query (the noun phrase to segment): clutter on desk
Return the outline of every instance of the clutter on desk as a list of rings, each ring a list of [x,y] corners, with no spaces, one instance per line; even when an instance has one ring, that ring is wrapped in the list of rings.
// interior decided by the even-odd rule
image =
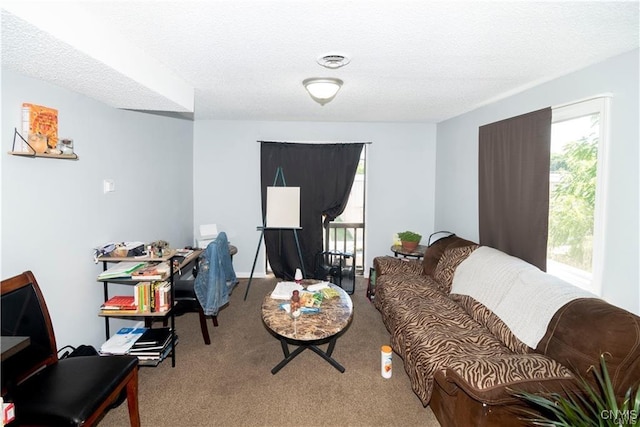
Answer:
[[[151,243],[147,245],[147,249],[146,254],[150,257],[160,257],[164,256],[169,249],[169,243],[163,240],[159,240]]]
[[[145,246],[143,242],[135,241],[137,242],[110,242],[101,246],[94,248],[94,260],[97,264],[99,257],[109,256],[116,257],[132,257],[145,255]]]

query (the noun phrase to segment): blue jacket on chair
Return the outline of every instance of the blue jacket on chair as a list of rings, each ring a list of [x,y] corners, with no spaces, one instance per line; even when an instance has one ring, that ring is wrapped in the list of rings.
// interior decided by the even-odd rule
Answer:
[[[230,293],[238,281],[232,265],[226,233],[221,232],[214,241],[210,243],[205,250],[200,256],[199,263],[199,270],[194,282],[194,291],[203,309],[205,315],[217,315],[220,308],[228,303]]]

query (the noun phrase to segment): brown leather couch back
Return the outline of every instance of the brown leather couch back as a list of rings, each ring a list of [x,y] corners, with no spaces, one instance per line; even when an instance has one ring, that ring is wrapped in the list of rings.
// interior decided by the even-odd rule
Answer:
[[[610,376],[617,396],[621,398],[630,387],[637,387],[640,379],[640,317],[597,298],[586,298],[572,301],[563,306],[553,317],[543,338],[538,345],[535,351],[548,356],[558,361],[595,385],[594,374],[588,370],[592,366],[599,370],[599,354],[604,354]]]

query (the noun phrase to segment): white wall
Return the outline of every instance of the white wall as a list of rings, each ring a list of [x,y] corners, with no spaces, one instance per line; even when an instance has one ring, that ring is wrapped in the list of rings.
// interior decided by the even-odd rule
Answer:
[[[249,277],[260,237],[256,227],[262,223],[260,204],[260,140],[279,141],[372,141],[367,147],[368,153],[365,234],[365,266],[370,266],[374,256],[389,255],[394,233],[408,229],[413,229],[427,236],[433,231],[435,178],[435,124],[283,122],[227,121],[196,121],[194,133],[194,224],[217,223],[219,231],[225,231],[231,242],[240,249],[234,260],[234,268],[240,277]],[[265,253],[261,248],[254,276],[264,275]]]
[[[602,291],[602,296],[614,304],[636,313],[640,313],[639,264],[640,259],[639,246],[639,140],[639,51],[635,50],[571,74],[441,123],[437,127],[437,178],[435,223],[438,228],[451,230],[464,237],[478,241],[478,128],[483,125],[546,107],[577,101],[603,93],[612,93],[611,122],[612,131],[609,149],[610,171],[607,190],[608,197],[605,230],[605,254]]]
[[[104,321],[96,315],[103,299],[102,285],[94,280],[102,267],[93,263],[91,248],[110,241],[139,240],[148,242],[164,238],[176,247],[191,244],[193,211],[192,180],[192,156],[193,122],[130,111],[118,110],[68,90],[3,69],[2,74],[2,121],[1,126],[2,152],[0,156],[2,197],[1,276],[5,279],[29,269],[33,271],[46,299],[56,333],[58,346],[88,344],[99,346],[104,340]],[[19,157],[6,154],[11,148],[14,127],[20,128],[20,109],[23,102],[31,102],[59,109],[59,136],[73,139],[79,161]],[[105,177],[115,180],[115,193],[103,194],[102,181]],[[120,293],[131,292],[131,287],[124,287]]]

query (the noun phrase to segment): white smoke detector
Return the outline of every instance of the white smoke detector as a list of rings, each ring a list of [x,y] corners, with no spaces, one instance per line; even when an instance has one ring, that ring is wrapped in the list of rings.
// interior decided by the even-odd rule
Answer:
[[[332,69],[336,69],[342,67],[346,65],[350,62],[350,59],[346,56],[342,54],[336,53],[330,53],[322,56],[317,59],[317,63],[322,66],[326,68]]]

